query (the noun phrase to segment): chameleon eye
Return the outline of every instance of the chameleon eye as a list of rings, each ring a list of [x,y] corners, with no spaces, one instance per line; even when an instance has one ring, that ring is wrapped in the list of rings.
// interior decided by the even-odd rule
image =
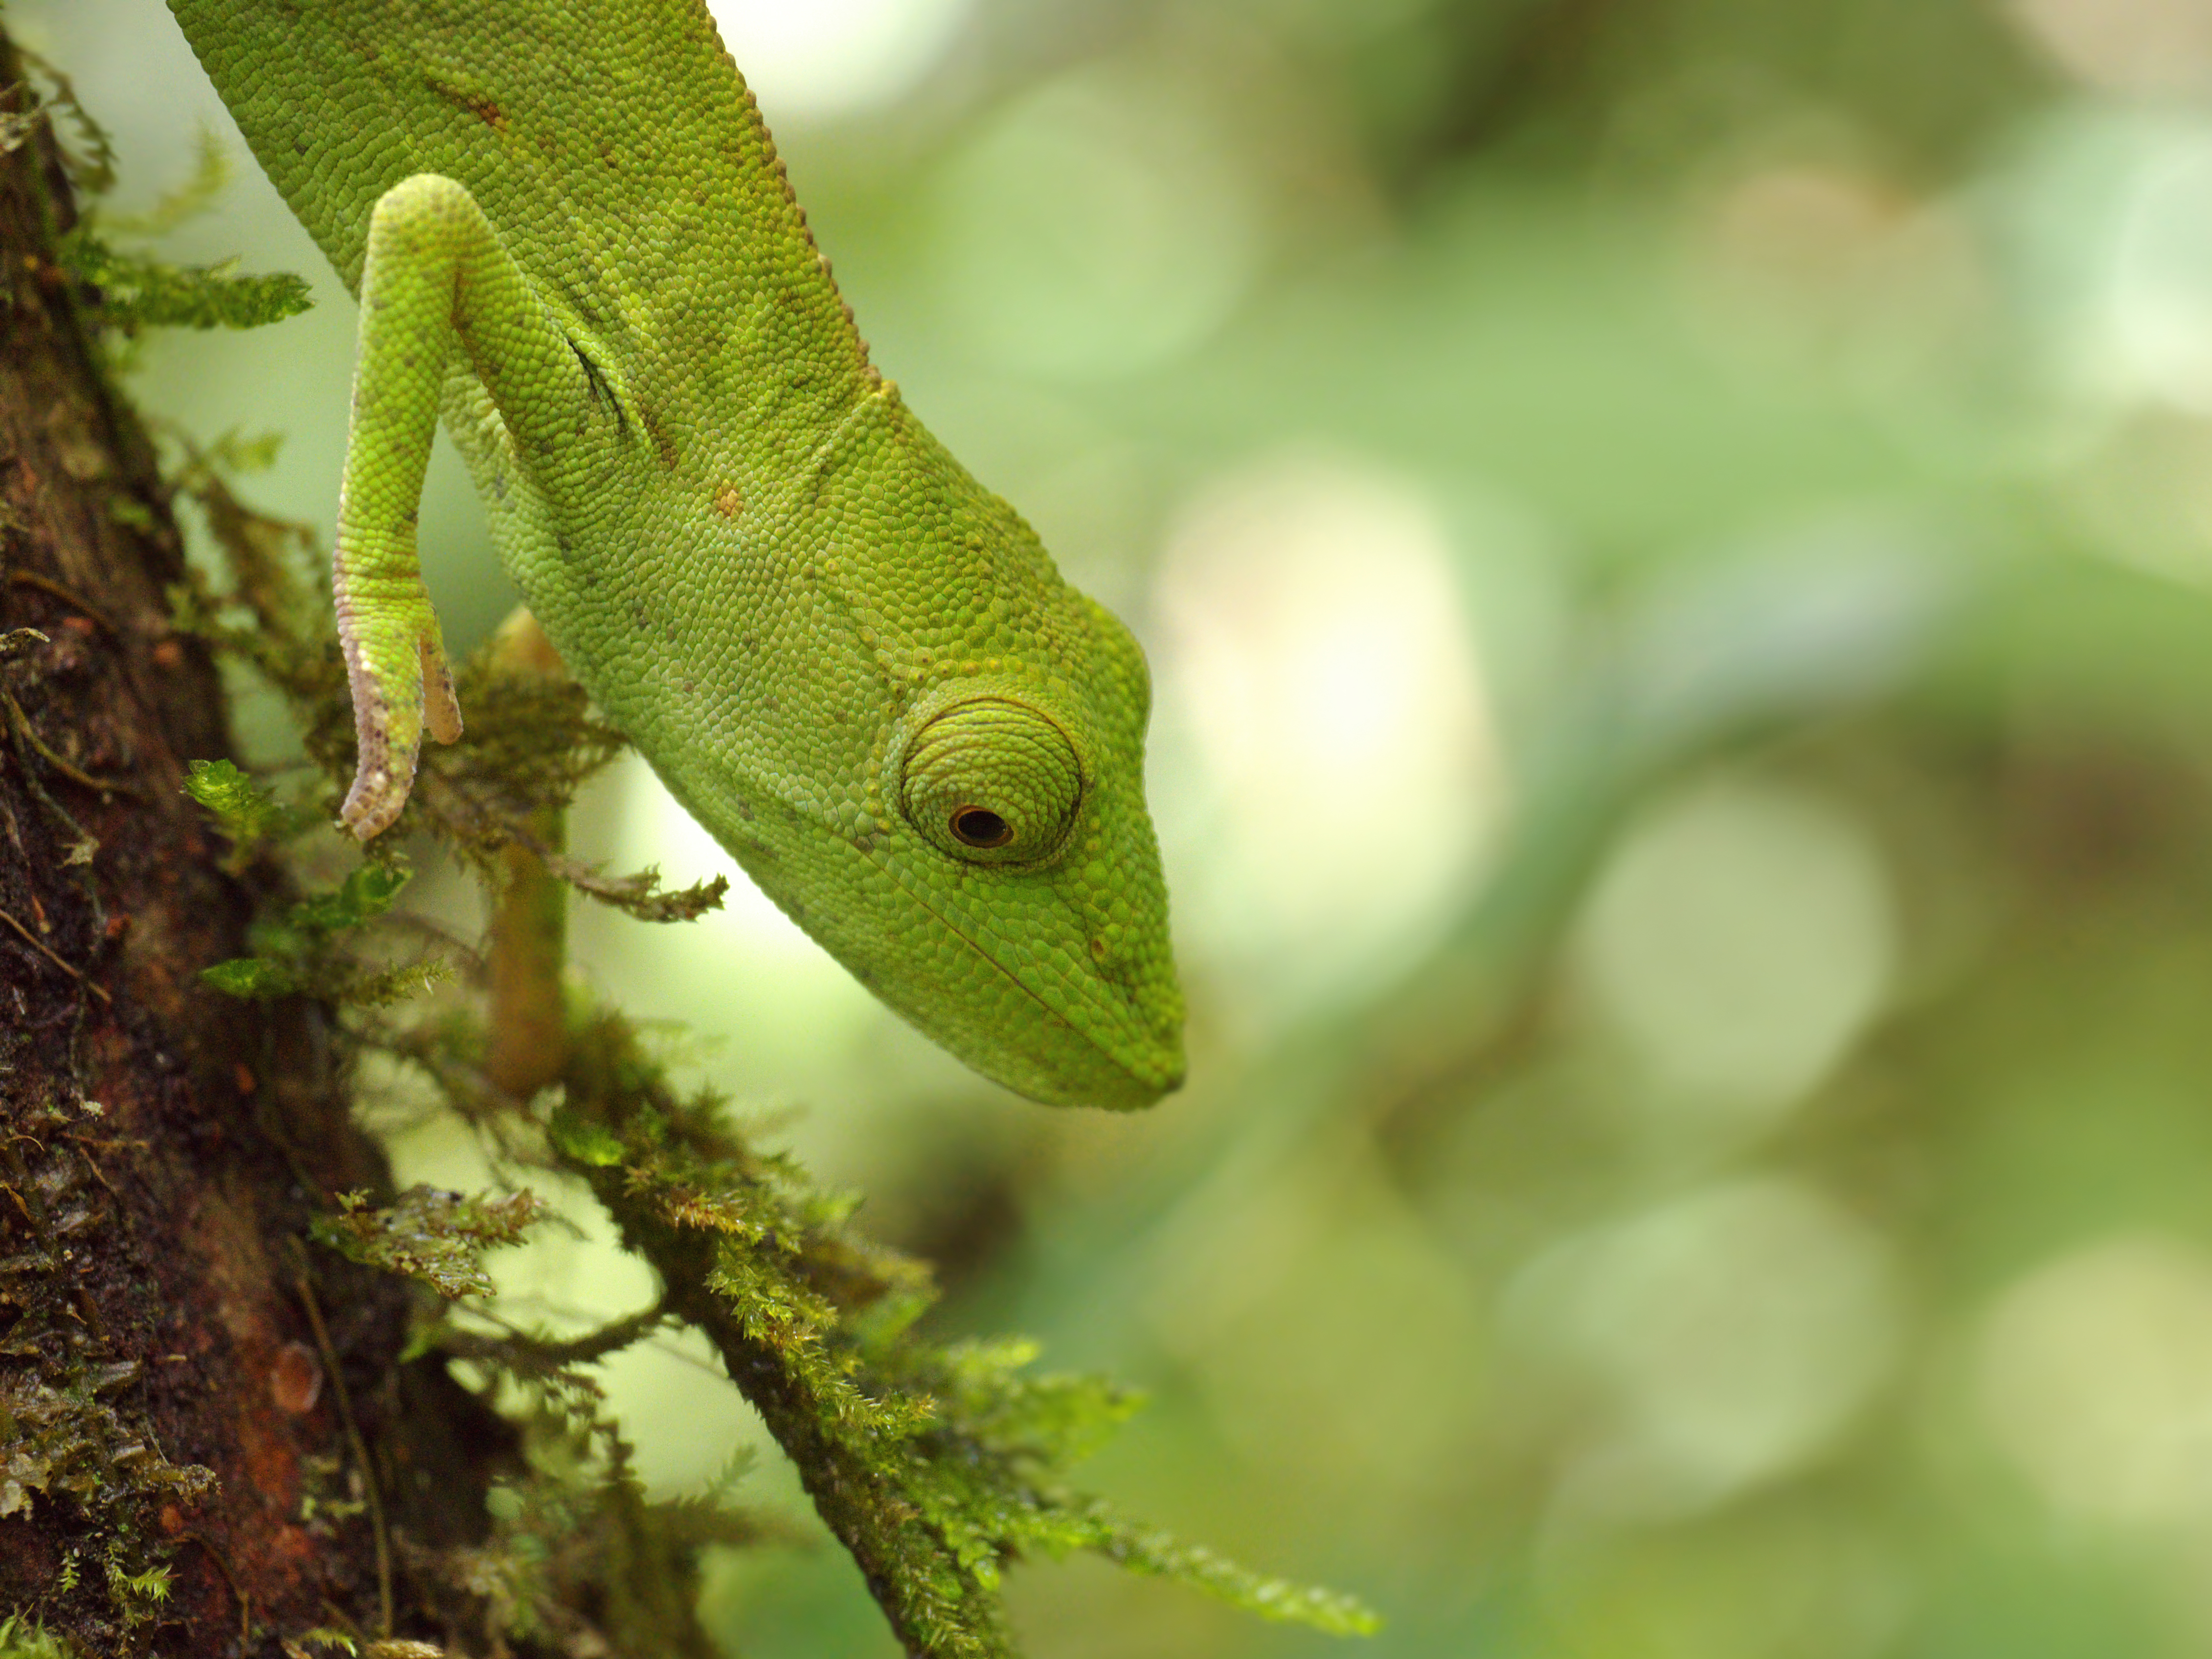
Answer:
[[[967,863],[1032,865],[1058,852],[1076,816],[1083,784],[1080,765],[1070,741],[1055,722],[1032,708],[1007,700],[983,697],[946,709],[917,733],[906,756],[901,783],[901,804],[909,822],[933,845]]]
[[[967,846],[981,849],[993,849],[1005,845],[1013,838],[1013,830],[1005,818],[986,808],[969,805],[956,809],[949,821],[949,826],[954,836]]]

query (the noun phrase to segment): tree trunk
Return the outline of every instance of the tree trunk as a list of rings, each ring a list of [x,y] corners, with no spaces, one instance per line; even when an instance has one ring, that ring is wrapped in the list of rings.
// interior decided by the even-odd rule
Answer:
[[[487,1460],[504,1450],[504,1432],[433,1364],[398,1366],[409,1310],[403,1286],[301,1248],[307,1217],[338,1190],[387,1186],[380,1153],[350,1126],[326,1011],[304,998],[240,1002],[201,984],[199,969],[242,953],[255,908],[283,896],[273,865],[228,874],[204,813],[181,792],[188,761],[229,754],[222,685],[203,643],[171,628],[166,589],[183,578],[181,544],[146,435],[108,386],[55,246],[73,210],[51,132],[21,118],[32,107],[12,46],[0,35],[0,77],[13,146],[0,161],[0,1612],[70,1639],[80,1654],[270,1655],[318,1626],[386,1636],[414,1604],[390,1544],[396,1529],[432,1546],[465,1540],[481,1522]]]

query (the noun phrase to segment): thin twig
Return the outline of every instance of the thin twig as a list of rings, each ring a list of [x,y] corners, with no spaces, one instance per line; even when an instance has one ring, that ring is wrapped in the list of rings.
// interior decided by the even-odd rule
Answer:
[[[102,611],[55,579],[33,571],[16,569],[9,572],[10,582],[42,591],[81,611],[112,635],[119,635],[120,630]]]
[[[520,1354],[550,1369],[591,1363],[630,1346],[649,1335],[657,1326],[677,1316],[665,1296],[650,1307],[566,1341],[547,1341],[526,1335],[511,1322],[489,1312],[479,1315],[508,1332],[504,1339],[486,1338],[459,1331],[450,1332],[440,1343],[444,1351],[457,1358],[480,1358],[502,1354]]]
[[[372,1518],[379,1578],[380,1638],[390,1638],[394,1621],[388,1529],[377,1482],[365,1443],[357,1428],[335,1352],[312,1288],[304,1252],[295,1238],[292,1243],[301,1259],[301,1269],[295,1282],[315,1336],[343,1425],[351,1443],[362,1476],[365,1495]]]
[[[222,1555],[210,1540],[197,1531],[188,1530],[180,1534],[185,1540],[198,1543],[216,1565],[241,1606],[241,1644],[250,1645],[250,1600]]]
[[[5,922],[33,948],[103,1001],[112,1006],[112,998],[105,988],[95,983],[41,942],[19,921],[3,908],[0,908],[0,922]]]
[[[25,785],[40,805],[76,838],[64,861],[64,866],[88,865],[99,851],[99,843],[51,794],[37,775],[36,769],[24,762],[19,751],[16,757],[22,768]],[[106,911],[97,886],[87,869],[81,878],[82,889],[91,909],[96,934],[104,933],[106,924]],[[11,817],[9,826],[11,835],[15,833]]]
[[[16,732],[41,758],[69,781],[101,793],[120,793],[142,801],[145,798],[137,787],[124,780],[105,781],[81,770],[52,749],[40,736],[12,695],[0,691],[0,702],[4,702]]]
[[[80,1155],[100,1185],[119,1203],[120,1195],[104,1173],[90,1152],[80,1146]]]

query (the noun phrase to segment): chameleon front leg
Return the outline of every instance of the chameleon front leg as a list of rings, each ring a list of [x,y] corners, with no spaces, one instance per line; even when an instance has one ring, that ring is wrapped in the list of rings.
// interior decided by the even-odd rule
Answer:
[[[358,767],[340,819],[358,840],[370,840],[398,818],[412,787],[423,729],[442,744],[458,739],[462,722],[437,619],[421,576],[416,534],[420,500],[445,380],[458,349],[487,386],[523,465],[559,438],[562,412],[576,410],[592,394],[579,356],[465,186],[446,177],[422,173],[391,187],[373,209],[362,276],[360,345],[333,560],[335,609],[355,708]]]

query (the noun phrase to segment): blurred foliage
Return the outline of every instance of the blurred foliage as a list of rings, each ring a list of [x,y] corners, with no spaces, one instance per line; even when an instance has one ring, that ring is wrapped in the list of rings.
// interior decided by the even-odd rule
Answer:
[[[310,304],[305,283],[293,275],[241,276],[222,267],[179,267],[112,246],[82,226],[64,237],[58,253],[69,275],[96,294],[95,319],[101,325],[129,333],[149,326],[251,329],[305,312]]]
[[[1101,1482],[1241,1553],[1359,1590],[1390,1616],[1376,1655],[1607,1659],[2105,1659],[2212,1647],[2212,8],[2201,0],[979,0],[827,9],[953,18],[901,96],[836,106],[823,84],[778,83],[764,4],[718,6],[878,360],[955,450],[1031,516],[1073,575],[1135,618],[1160,678],[1153,780],[1194,1010],[1192,1086],[1145,1121],[1105,1124],[1011,1105],[862,1015],[739,915],[708,956],[578,924],[590,970],[729,1036],[724,1070],[753,1096],[825,1103],[796,1130],[813,1162],[867,1187],[878,1228],[939,1266],[951,1328],[1033,1329],[1059,1357],[1142,1372],[1158,1406],[1101,1459]],[[1308,1651],[1303,1639],[1076,1569],[1012,1587],[1013,1620],[1036,1655],[1224,1658]],[[706,1607],[749,1655],[888,1654],[857,1580],[831,1560],[751,1553],[709,1559]],[[346,330],[313,402],[250,416],[298,434],[301,501],[330,493]],[[147,349],[148,395],[207,404],[211,362]],[[501,607],[487,574],[453,579],[459,605]],[[283,268],[236,234],[201,251]],[[664,1467],[701,1480],[720,1448]]]

